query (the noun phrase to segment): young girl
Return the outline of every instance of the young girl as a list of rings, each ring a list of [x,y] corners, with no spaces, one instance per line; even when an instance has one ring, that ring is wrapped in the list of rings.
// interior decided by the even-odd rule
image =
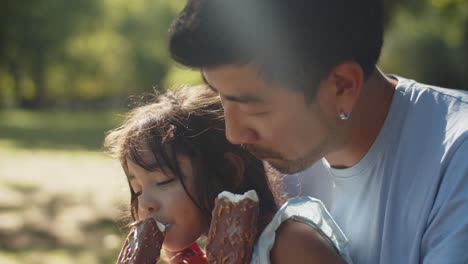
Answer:
[[[346,240],[319,201],[308,198],[301,198],[290,201],[278,210],[278,204],[282,204],[280,192],[280,179],[273,174],[268,176],[262,162],[258,160],[239,146],[230,144],[225,137],[222,105],[217,95],[203,85],[168,92],[164,95],[158,96],[156,102],[137,108],[130,112],[122,126],[110,132],[105,139],[105,147],[110,153],[119,158],[128,180],[131,194],[131,212],[134,220],[151,217],[166,225],[166,235],[163,246],[168,256],[175,256],[170,263],[182,263],[180,252],[190,247],[194,254],[201,254],[194,242],[200,237],[207,234],[210,224],[211,214],[216,196],[224,190],[241,194],[249,190],[255,190],[259,196],[260,215],[258,223],[258,230],[263,231],[257,240],[251,263],[289,263],[350,263],[346,246]]]

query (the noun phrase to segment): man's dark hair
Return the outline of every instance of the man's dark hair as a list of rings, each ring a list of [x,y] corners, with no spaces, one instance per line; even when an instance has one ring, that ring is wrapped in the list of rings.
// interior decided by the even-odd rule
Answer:
[[[383,13],[381,0],[362,0],[358,1],[344,0],[188,0],[187,5],[172,24],[169,33],[169,47],[171,55],[177,62],[190,67],[199,68],[206,68],[229,64],[241,65],[251,62],[258,64],[261,73],[266,79],[282,83],[292,89],[301,90],[312,96],[319,81],[336,65],[345,61],[353,61],[360,64],[366,78],[373,72],[381,50],[383,35]]]

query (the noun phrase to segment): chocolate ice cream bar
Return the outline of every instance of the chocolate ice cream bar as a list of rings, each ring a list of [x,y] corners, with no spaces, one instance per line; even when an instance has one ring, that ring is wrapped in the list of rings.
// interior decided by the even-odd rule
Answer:
[[[164,234],[165,227],[151,218],[148,218],[144,220],[136,222],[131,225],[131,229],[122,248],[116,263],[119,264],[155,264],[159,259],[165,233]]]
[[[252,256],[253,249],[257,234],[257,221],[259,212],[258,197],[255,191],[251,190],[241,195],[237,195],[226,191],[219,194],[215,201],[215,208],[213,209],[211,223],[208,235],[208,240],[206,248],[208,263],[213,264],[248,264]]]

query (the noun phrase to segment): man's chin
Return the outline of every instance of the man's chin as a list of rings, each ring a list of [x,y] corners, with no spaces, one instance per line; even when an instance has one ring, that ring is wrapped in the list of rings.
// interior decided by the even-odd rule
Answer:
[[[258,159],[268,163],[274,168],[281,173],[286,174],[291,174],[299,172],[309,167],[313,162],[306,162],[309,160],[306,158],[292,159],[294,160],[287,159],[282,155],[278,153],[274,152],[270,150],[255,148],[251,146],[243,146],[248,151],[255,157]]]

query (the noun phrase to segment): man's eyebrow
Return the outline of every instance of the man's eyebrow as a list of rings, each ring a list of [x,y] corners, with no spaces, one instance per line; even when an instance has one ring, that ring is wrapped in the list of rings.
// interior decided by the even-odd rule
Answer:
[[[240,103],[244,103],[248,104],[259,103],[262,101],[258,96],[250,95],[245,95],[235,96],[225,95],[219,94],[227,100]],[[210,84],[209,84],[204,75],[205,74],[202,74],[202,78],[204,82],[208,87],[210,89],[217,93],[219,93],[219,92],[215,87]]]

